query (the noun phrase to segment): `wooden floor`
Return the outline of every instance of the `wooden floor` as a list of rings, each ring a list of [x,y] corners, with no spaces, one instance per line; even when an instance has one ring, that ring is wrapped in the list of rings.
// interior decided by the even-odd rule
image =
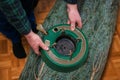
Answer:
[[[3,35],[0,32],[0,80],[18,80],[18,78],[24,66],[26,59],[18,59],[14,57],[12,50],[12,45],[10,41]],[[103,74],[102,80],[120,80],[120,72],[119,74],[120,70],[120,8],[119,8],[117,24],[115,33],[113,39],[113,40],[109,54],[108,60],[105,70]],[[43,23],[44,20],[46,16],[50,10],[50,9],[54,3],[56,1],[54,0],[40,0],[38,4],[39,4],[36,8],[35,10],[36,20],[37,23]],[[27,53],[29,53],[29,50],[30,48],[27,42],[24,37],[22,38],[24,47]]]

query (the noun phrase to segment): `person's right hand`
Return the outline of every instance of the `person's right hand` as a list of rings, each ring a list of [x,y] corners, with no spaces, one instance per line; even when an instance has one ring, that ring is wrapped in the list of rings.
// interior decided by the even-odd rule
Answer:
[[[77,4],[67,4],[67,11],[69,20],[68,18],[68,24],[72,25],[70,27],[72,31],[77,27],[75,26],[78,26],[78,28],[82,28],[82,23],[80,15],[78,11]],[[76,25],[76,24],[77,24],[77,25]]]
[[[45,45],[42,40],[38,35],[31,31],[29,31],[31,32],[26,35],[25,36],[25,37],[27,40],[29,44],[37,55],[40,55],[40,50],[39,52],[40,47],[45,50],[48,50],[49,49],[48,46]]]

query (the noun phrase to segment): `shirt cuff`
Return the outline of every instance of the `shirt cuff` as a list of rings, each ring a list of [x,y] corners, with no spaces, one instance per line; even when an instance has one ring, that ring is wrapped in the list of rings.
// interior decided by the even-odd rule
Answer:
[[[31,30],[31,25],[29,21],[30,20],[26,20],[26,23],[23,25],[20,26],[22,27],[18,29],[18,32],[23,35],[27,35],[32,29]]]
[[[76,4],[77,2],[77,0],[65,0],[66,2],[72,4]]]

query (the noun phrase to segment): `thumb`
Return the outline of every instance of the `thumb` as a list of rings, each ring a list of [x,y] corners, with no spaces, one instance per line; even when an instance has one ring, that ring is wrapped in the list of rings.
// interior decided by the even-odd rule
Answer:
[[[49,50],[48,46],[46,46],[41,40],[40,45],[40,47],[45,50]]]
[[[79,21],[77,21],[78,27],[81,28],[82,28],[82,24],[81,20]]]

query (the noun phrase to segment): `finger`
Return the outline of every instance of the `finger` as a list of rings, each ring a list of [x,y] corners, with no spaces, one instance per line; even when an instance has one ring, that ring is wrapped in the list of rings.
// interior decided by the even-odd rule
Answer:
[[[71,30],[73,31],[75,28],[75,22],[73,22],[75,21],[71,22]]]
[[[34,48],[35,53],[38,55],[40,55],[39,46],[38,46]]]

